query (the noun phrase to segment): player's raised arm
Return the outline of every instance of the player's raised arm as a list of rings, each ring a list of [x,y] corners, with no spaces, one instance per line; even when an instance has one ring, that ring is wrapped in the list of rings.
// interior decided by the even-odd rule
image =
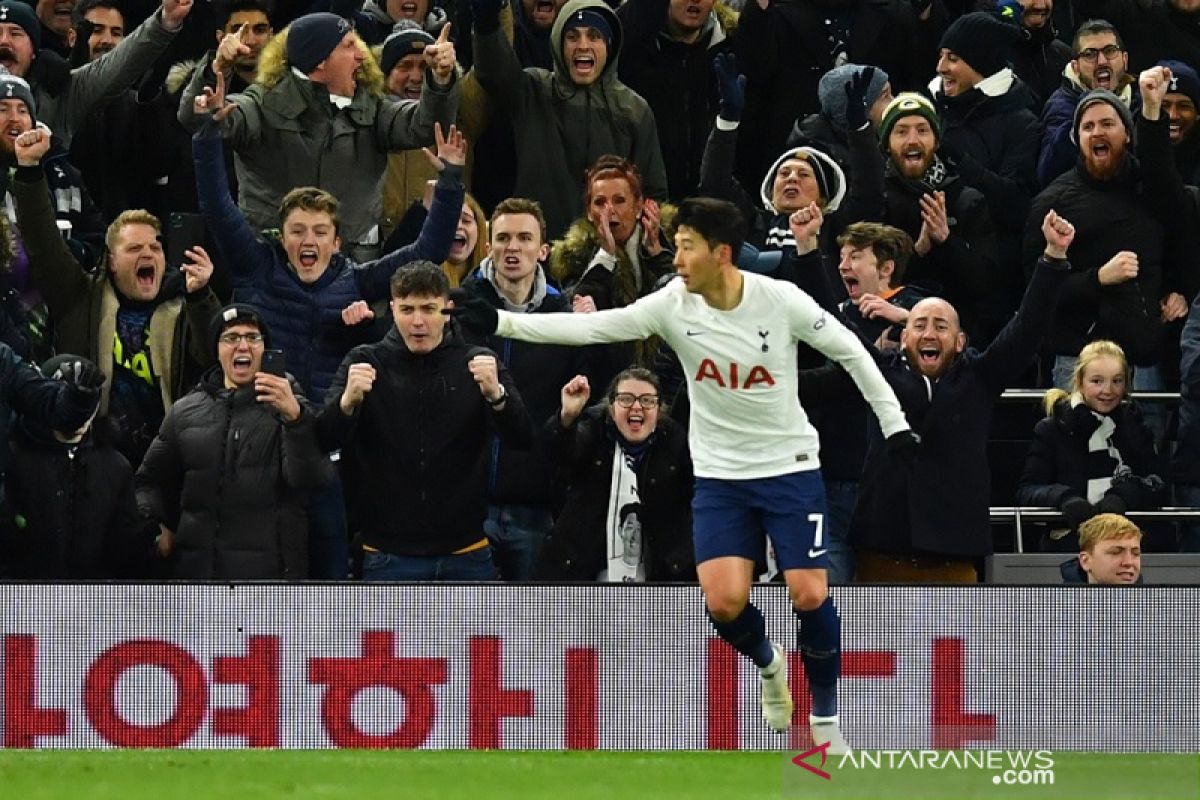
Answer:
[[[498,310],[480,298],[472,298],[460,290],[451,292],[452,305],[448,313],[469,328],[523,341],[575,345],[599,344],[641,340],[659,333],[659,325],[667,299],[665,290],[649,295],[626,307],[584,314],[567,312],[540,314],[515,314]]]

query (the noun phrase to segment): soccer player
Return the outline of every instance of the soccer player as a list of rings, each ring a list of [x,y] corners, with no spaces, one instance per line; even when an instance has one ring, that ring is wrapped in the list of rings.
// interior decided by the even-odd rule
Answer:
[[[708,614],[718,634],[761,669],[763,718],[776,731],[787,731],[793,711],[784,650],[766,637],[764,616],[749,601],[756,557],[764,551],[764,534],[770,538],[798,620],[798,640],[812,695],[812,735],[818,745],[829,743],[832,754],[849,749],[838,726],[836,688],[839,669],[840,621],[828,592],[826,571],[829,563],[823,525],[825,502],[818,461],[818,438],[797,397],[797,341],[806,342],[843,366],[874,410],[890,448],[911,452],[918,444],[893,393],[859,339],[794,285],[739,271],[733,261],[745,238],[746,222],[734,203],[708,198],[684,200],[677,213],[675,278],[668,286],[623,308],[588,314],[511,314],[465,297],[452,312],[480,329],[521,340],[581,345],[638,340],[657,334],[676,351],[687,375],[691,410],[689,437],[696,477],[693,507],[696,560]]]

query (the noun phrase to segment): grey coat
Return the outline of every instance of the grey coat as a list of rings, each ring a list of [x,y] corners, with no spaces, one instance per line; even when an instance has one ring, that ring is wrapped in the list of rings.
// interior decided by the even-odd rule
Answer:
[[[456,117],[459,92],[457,79],[448,87],[439,87],[427,79],[419,102],[378,97],[360,84],[350,105],[342,110],[332,105],[324,85],[302,78],[288,67],[272,88],[253,83],[245,93],[228,98],[238,107],[221,122],[222,134],[234,149],[239,191],[239,205],[251,226],[260,230],[278,227],[279,204],[285,194],[297,186],[316,186],[334,195],[340,201],[340,235],[346,247],[363,241],[380,220],[382,212],[381,192],[389,153],[433,144],[435,120],[447,131]],[[197,69],[181,97],[178,118],[185,128],[194,132],[200,124],[192,109],[193,100],[212,79],[211,68]]]

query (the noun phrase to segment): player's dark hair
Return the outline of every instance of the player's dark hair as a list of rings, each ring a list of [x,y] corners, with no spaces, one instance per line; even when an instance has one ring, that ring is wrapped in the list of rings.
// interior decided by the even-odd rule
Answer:
[[[736,262],[746,235],[747,226],[745,217],[735,203],[724,200],[707,197],[696,197],[687,199],[680,203],[675,219],[675,226],[687,226],[704,238],[712,250],[722,244],[730,246],[732,251],[732,260]]]
[[[393,298],[402,298],[411,296],[428,297],[448,297],[450,288],[448,279],[440,266],[426,260],[419,260],[408,264],[398,269],[393,275],[390,282],[390,293]]]

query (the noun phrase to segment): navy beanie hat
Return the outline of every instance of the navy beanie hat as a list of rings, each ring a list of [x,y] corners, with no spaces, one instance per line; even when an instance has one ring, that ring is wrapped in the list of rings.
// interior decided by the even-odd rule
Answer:
[[[287,29],[286,52],[289,65],[306,74],[310,73],[327,58],[351,29],[349,21],[335,14],[327,12],[319,12],[305,15],[295,20]]]
[[[586,8],[575,13],[565,21],[562,30],[564,37],[569,30],[582,27],[595,29],[605,38],[606,42],[611,43],[613,36],[611,25],[605,15],[592,8]]]

